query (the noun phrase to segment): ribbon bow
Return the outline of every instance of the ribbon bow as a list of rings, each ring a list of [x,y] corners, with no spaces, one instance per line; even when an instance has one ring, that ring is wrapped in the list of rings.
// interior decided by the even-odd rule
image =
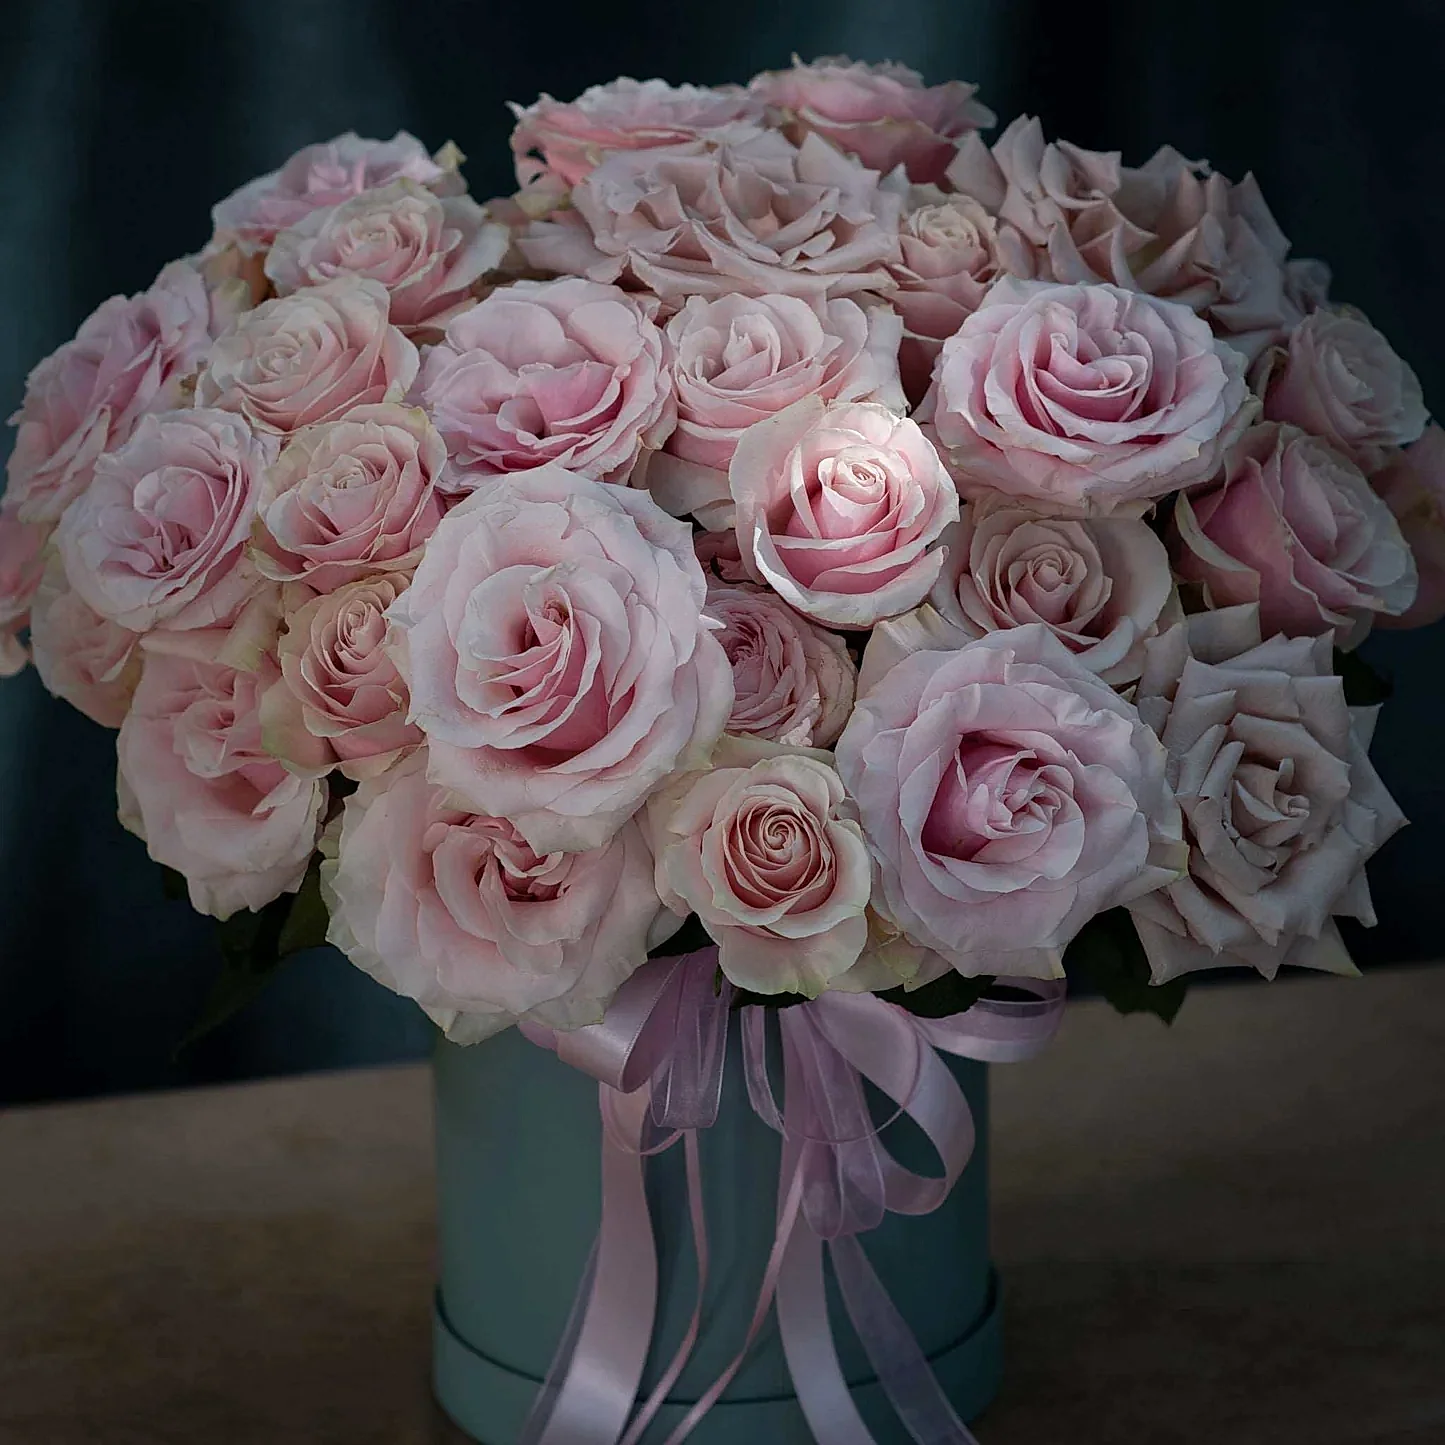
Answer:
[[[991,1062],[1017,1061],[1037,1053],[1056,1032],[1064,1003],[1063,983],[1014,980],[1026,1000],[981,999],[964,1013],[938,1021],[919,1018],[870,994],[833,993],[776,1011],[781,1038],[784,1091],[780,1107],[768,1076],[767,1009],[750,1006],[740,1010],[745,1078],[751,1107],[783,1140],[775,1238],[748,1329],[733,1360],[672,1431],[664,1445],[679,1445],[723,1394],[745,1360],[773,1307],[796,1396],[814,1436],[833,1445],[875,1445],[843,1376],[829,1322],[823,1265],[825,1247],[831,1258],[845,1311],[891,1404],[918,1445],[977,1445],[941,1390],[916,1339],[887,1294],[858,1239],[891,1212],[920,1216],[941,1206],[971,1157],[976,1133],[966,1100],[940,1052]],[[601,1227],[561,1343],[521,1437],[520,1445],[637,1445],[687,1362],[701,1326],[708,1260],[698,1133],[718,1118],[733,992],[726,981],[717,986],[716,949],[648,962],[621,989],[602,1023],[566,1033],[524,1023],[526,1036],[597,1079],[603,1130]],[[646,1158],[681,1141],[685,1149],[690,1219],[697,1261],[697,1300],[679,1348],[645,1402],[637,1402],[657,1309],[657,1261],[645,1183]],[[883,1144],[881,1131],[905,1113],[921,1128],[943,1163],[942,1176],[922,1176],[900,1165]],[[896,1106],[889,1120],[875,1124],[864,1091],[866,1079]]]

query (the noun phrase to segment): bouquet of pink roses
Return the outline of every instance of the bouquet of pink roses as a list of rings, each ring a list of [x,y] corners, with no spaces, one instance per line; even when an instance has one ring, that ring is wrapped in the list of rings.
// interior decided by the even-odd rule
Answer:
[[[213,240],[134,297],[109,299],[29,377],[0,518],[0,634],[9,671],[32,654],[45,685],[118,734],[120,816],[206,913],[245,924],[277,952],[326,932],[355,962],[466,1041],[525,1019],[567,1030],[599,1021],[622,982],[689,917],[717,944],[720,971],[753,1000],[846,990],[960,1000],[959,979],[1059,976],[1102,940],[1126,995],[1215,964],[1351,969],[1332,917],[1373,920],[1362,864],[1403,821],[1365,755],[1371,725],[1336,666],[1373,625],[1418,625],[1445,612],[1445,447],[1409,368],[1360,313],[1330,301],[1321,263],[1295,259],[1251,177],[1235,183],[1166,147],[1140,167],[1045,136],[1028,117],[982,141],[992,118],[965,84],[926,87],[906,69],[826,60],[715,89],[622,81],[516,111],[517,195],[482,206],[466,194],[456,149],[346,136],[309,148],[215,206]]]

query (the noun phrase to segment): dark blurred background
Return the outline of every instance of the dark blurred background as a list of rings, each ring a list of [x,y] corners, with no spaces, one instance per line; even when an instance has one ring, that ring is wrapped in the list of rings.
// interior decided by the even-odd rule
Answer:
[[[1298,254],[1325,256],[1336,272],[1335,294],[1363,307],[1422,376],[1428,398],[1445,399],[1445,360],[1437,341],[1445,311],[1445,109],[1445,7],[1436,0],[1191,0],[1082,6],[1070,0],[747,0],[682,6],[671,0],[505,5],[394,0],[240,0],[228,6],[157,0],[0,0],[0,316],[0,404],[18,406],[26,372],[107,295],[141,290],[165,261],[205,243],[211,203],[305,144],[350,129],[383,138],[404,127],[434,147],[450,137],[467,153],[470,187],[479,199],[511,189],[508,99],[528,102],[543,89],[563,99],[618,74],[719,83],[785,64],[792,52],[904,60],[933,80],[973,79],[1003,121],[1024,110],[1041,116],[1047,132],[1140,161],[1165,141],[1237,178],[1251,168]],[[0,1103],[370,1062],[420,1054],[429,1036],[423,1017],[325,949],[295,959],[261,1001],[179,1060],[172,1056],[219,966],[210,923],[163,898],[155,868],[115,820],[113,737],[45,694],[32,672],[0,685]],[[1415,826],[1392,842],[1371,869],[1381,928],[1351,938],[1365,966],[1441,954],[1437,831],[1445,824],[1445,625],[1424,633],[1372,637],[1365,654],[1396,683],[1375,739],[1378,764]]]

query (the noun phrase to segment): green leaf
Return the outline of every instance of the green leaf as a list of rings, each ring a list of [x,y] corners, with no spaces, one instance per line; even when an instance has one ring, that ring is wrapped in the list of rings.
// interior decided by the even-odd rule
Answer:
[[[879,997],[920,1017],[931,1018],[949,1017],[967,1011],[995,982],[994,976],[984,975],[966,977],[951,970],[937,980],[911,991],[900,987],[880,993]]]
[[[1189,984],[1180,977],[1160,985],[1152,984],[1148,961],[1129,913],[1125,908],[1115,908],[1095,916],[1066,948],[1064,961],[1067,974],[1091,985],[1122,1014],[1145,1012],[1154,1014],[1166,1023],[1171,1023],[1182,1005]]]
[[[1385,702],[1393,694],[1393,684],[1389,678],[1378,673],[1356,652],[1334,651],[1334,671],[1343,681],[1346,701],[1351,706],[1373,706]]]
[[[314,858],[296,894],[284,894],[258,911],[239,911],[217,925],[217,938],[222,961],[197,1021],[176,1047],[177,1056],[256,1000],[286,960],[298,952],[325,943],[327,916],[319,885],[319,858]]]

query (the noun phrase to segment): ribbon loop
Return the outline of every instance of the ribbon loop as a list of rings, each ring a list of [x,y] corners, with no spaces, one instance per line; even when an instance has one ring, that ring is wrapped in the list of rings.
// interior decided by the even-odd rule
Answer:
[[[745,1081],[751,1108],[783,1141],[775,1235],[748,1328],[732,1361],[672,1430],[665,1445],[679,1445],[727,1390],[774,1307],[797,1399],[816,1438],[831,1445],[875,1445],[842,1374],[829,1322],[822,1257],[826,1245],[847,1315],[893,1408],[918,1445],[977,1445],[936,1381],[921,1348],[870,1264],[859,1238],[891,1212],[916,1216],[940,1207],[973,1154],[976,1132],[966,1098],[941,1053],[991,1062],[1017,1061],[1035,1055],[1056,1033],[1065,1003],[1063,982],[1009,980],[1027,998],[984,998],[951,1019],[925,1020],[869,994],[829,994],[776,1012],[783,1067],[783,1101],[780,1107],[768,1072],[769,1010],[751,1005],[739,1011]],[[698,1132],[715,1122],[720,1109],[733,990],[718,978],[715,948],[647,963],[623,986],[602,1023],[567,1033],[525,1023],[526,1036],[600,1081],[599,1106],[603,1122],[603,1213],[599,1237],[561,1346],[521,1438],[525,1445],[636,1445],[682,1372],[700,1331],[708,1263]],[[646,1401],[634,1412],[656,1311],[657,1258],[645,1187],[646,1158],[680,1139],[685,1141],[689,1210],[698,1263],[698,1299],[681,1343]],[[884,1145],[883,1132],[906,1112],[940,1156],[941,1175],[922,1175],[903,1167]],[[874,1086],[894,1109],[880,1124],[874,1119],[864,1081]]]

